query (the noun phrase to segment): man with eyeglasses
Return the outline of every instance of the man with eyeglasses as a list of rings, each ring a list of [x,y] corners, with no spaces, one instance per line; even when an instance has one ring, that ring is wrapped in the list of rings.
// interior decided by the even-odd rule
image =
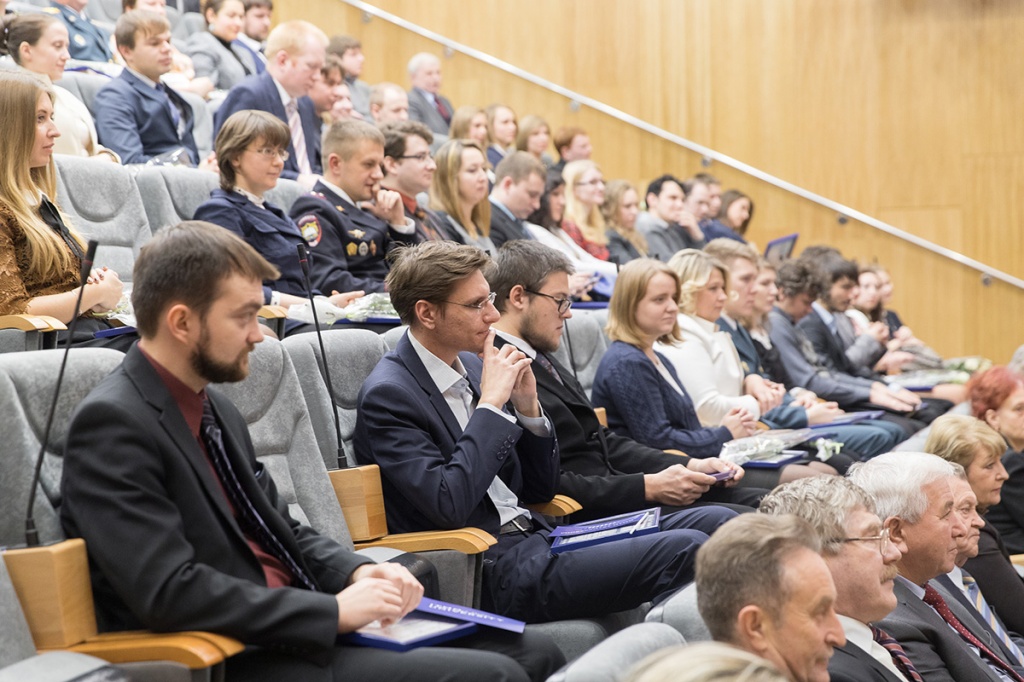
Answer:
[[[902,555],[896,564],[898,573],[894,587],[897,604],[896,609],[875,624],[898,642],[922,679],[955,682],[990,680],[1024,682],[1024,669],[1011,651],[960,601],[939,589],[936,579],[952,571],[968,530],[965,520],[956,510],[955,481],[966,476],[962,466],[929,454],[908,452],[895,452],[881,455],[867,462],[854,464],[848,478],[871,496],[892,542],[900,548]]]
[[[405,216],[401,198],[397,192],[378,188],[383,176],[381,168],[384,158],[384,135],[374,126],[362,121],[350,120],[333,123],[323,138],[323,177],[315,183],[312,192],[297,199],[290,210],[290,217],[294,220],[311,250],[311,277],[313,286],[325,294],[330,292],[363,291],[367,293],[384,291],[384,279],[388,271],[387,255],[395,245],[417,243],[415,224]]]
[[[477,527],[495,536],[498,542],[484,554],[482,605],[485,609],[530,622],[595,616],[630,609],[673,592],[692,580],[696,551],[712,532],[736,514],[712,506],[689,512],[685,529],[664,518],[661,532],[551,555],[548,523],[524,505],[549,501],[559,489],[559,451],[552,424],[538,400],[535,372],[542,372],[528,355],[510,344],[496,344],[493,326],[501,318],[483,271],[491,265],[488,255],[477,247],[436,240],[400,250],[386,280],[393,305],[410,330],[378,364],[360,389],[354,444],[359,464],[379,464],[390,531],[401,532]]]
[[[526,226],[526,219],[540,207],[540,200],[545,188],[546,170],[542,163],[527,152],[518,151],[507,155],[498,164],[495,170],[495,181],[490,196],[491,209],[490,228],[490,237],[496,249],[509,240],[532,240],[533,238]]]
[[[572,317],[568,278],[573,269],[565,255],[536,241],[517,240],[506,243],[498,252],[487,276],[502,318],[493,325],[498,332],[497,344],[511,344],[533,358],[539,399],[544,410],[553,424],[558,438],[561,463],[558,491],[582,503],[584,509],[573,516],[574,520],[595,518],[659,505],[673,510],[699,503],[732,503],[740,506],[736,511],[748,511],[766,491],[717,486],[709,474],[714,473],[716,460],[684,457],[654,449],[602,427],[584,390],[572,372],[551,356],[560,347],[564,325]]]
[[[406,217],[413,221],[420,242],[454,238],[450,233],[441,231],[434,226],[446,221],[427,221],[429,210],[419,204],[419,196],[429,190],[437,166],[429,152],[435,136],[426,125],[418,121],[401,121],[382,125],[381,130],[385,138],[382,187],[396,192],[400,195]]]
[[[870,624],[886,617],[897,605],[894,589],[897,562],[902,556],[901,549],[890,541],[888,530],[876,514],[874,501],[863,489],[842,477],[825,476],[797,480],[778,487],[762,500],[759,512],[773,515],[792,514],[808,521],[822,540],[822,556],[831,574],[836,591],[835,611],[843,628],[846,644],[835,648],[827,669],[833,682],[914,682],[917,678],[902,649],[889,633]]]

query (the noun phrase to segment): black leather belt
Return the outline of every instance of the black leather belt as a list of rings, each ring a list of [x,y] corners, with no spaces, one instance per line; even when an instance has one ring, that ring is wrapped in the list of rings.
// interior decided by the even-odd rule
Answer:
[[[501,535],[520,532],[525,533],[533,530],[533,524],[530,516],[523,514],[502,525],[499,532]]]

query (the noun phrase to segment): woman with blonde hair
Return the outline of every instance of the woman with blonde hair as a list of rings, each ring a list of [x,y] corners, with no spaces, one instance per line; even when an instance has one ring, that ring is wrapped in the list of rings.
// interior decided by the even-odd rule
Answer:
[[[109,323],[95,316],[113,310],[121,301],[122,285],[116,272],[105,268],[95,269],[80,293],[80,272],[85,242],[69,225],[53,200],[56,196],[56,172],[52,156],[54,145],[60,134],[52,119],[55,96],[51,88],[31,75],[17,72],[0,72],[0,119],[4,125],[4,135],[0,136],[0,315],[26,314],[51,316],[66,324],[71,322],[79,292],[82,300],[74,343],[93,343],[93,332],[109,328]],[[135,340],[132,335],[121,335],[121,343],[105,339],[94,341],[98,345],[118,345]]]
[[[608,238],[606,234],[606,223],[600,210],[605,198],[606,184],[600,169],[592,160],[577,160],[567,163],[563,170],[562,175],[566,186],[564,215],[561,226],[565,233],[582,248],[597,259],[605,261],[609,260]]]
[[[724,643],[714,642],[703,642],[695,644],[671,647],[655,652],[636,665],[627,675],[626,682],[787,682],[787,678],[770,662],[754,654]]]
[[[620,271],[608,311],[607,333],[612,342],[602,359],[596,373],[592,396],[593,405],[606,408],[609,428],[619,434],[658,449],[678,449],[695,458],[716,458],[725,442],[754,434],[757,422],[746,410],[732,410],[722,421],[720,426],[702,426],[693,405],[674,368],[665,356],[654,348],[656,343],[669,344],[678,343],[681,338],[678,321],[680,287],[677,275],[668,265],[653,259],[636,259],[626,264]]]
[[[452,139],[442,145],[434,157],[437,168],[432,179],[429,205],[433,212],[427,218],[435,229],[443,234],[455,233],[461,243],[476,245],[492,254],[496,250],[489,237],[490,225],[490,203],[488,197],[489,189],[484,152],[478,143],[468,139]]]
[[[487,120],[488,136],[488,145],[486,149],[486,159],[492,168],[496,168],[498,164],[514,148],[518,126],[515,112],[509,106],[498,103],[494,103],[485,108]]]
[[[1018,632],[1024,629],[1024,582],[1014,567],[1000,531],[987,519],[989,509],[999,504],[1004,496],[1004,487],[1009,475],[1001,460],[1005,450],[1005,441],[1000,434],[983,421],[970,415],[948,414],[939,417],[932,423],[923,450],[964,467],[968,481],[975,496],[978,510],[985,522],[980,531],[978,555],[967,560],[963,567],[974,579],[992,608],[999,613],[1008,630]]]
[[[8,54],[19,67],[50,87],[54,95],[54,122],[61,134],[54,147],[55,153],[83,156],[94,156],[119,163],[120,159],[117,154],[99,144],[96,130],[92,115],[84,104],[68,90],[52,84],[63,77],[65,65],[70,58],[68,50],[69,36],[66,26],[59,18],[44,12],[5,16],[0,32],[0,54]]]
[[[462,106],[455,110],[450,124],[449,139],[467,139],[475,141],[482,148],[486,148],[488,144],[488,121],[486,112],[481,107],[471,106]]]
[[[547,153],[551,140],[550,128],[547,122],[541,117],[533,113],[524,117],[519,125],[515,141],[516,150],[528,152],[544,164],[546,168],[551,168],[554,164],[553,160]]]
[[[639,198],[635,187],[626,180],[613,180],[607,185],[601,211],[607,226],[606,235],[608,239],[609,260],[622,265],[634,259],[647,256],[648,245],[646,239],[636,228],[636,221],[639,214]]]

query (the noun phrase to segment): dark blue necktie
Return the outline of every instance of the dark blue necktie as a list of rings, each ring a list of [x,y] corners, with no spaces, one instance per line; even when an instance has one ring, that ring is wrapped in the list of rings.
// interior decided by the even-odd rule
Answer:
[[[203,405],[203,414],[201,424],[201,433],[207,452],[223,488],[235,509],[238,522],[245,533],[259,544],[262,548],[281,562],[292,574],[295,580],[311,591],[319,591],[316,585],[294,559],[268,527],[244,491],[235,473],[224,446],[221,431],[218,425],[209,399],[205,399]]]

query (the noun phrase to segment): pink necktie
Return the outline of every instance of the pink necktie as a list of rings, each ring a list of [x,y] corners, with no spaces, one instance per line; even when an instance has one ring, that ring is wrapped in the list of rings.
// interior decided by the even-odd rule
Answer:
[[[300,115],[299,114],[296,100],[292,99],[288,104],[286,108],[287,116],[292,139],[292,145],[295,152],[296,161],[300,174],[312,174]]]

